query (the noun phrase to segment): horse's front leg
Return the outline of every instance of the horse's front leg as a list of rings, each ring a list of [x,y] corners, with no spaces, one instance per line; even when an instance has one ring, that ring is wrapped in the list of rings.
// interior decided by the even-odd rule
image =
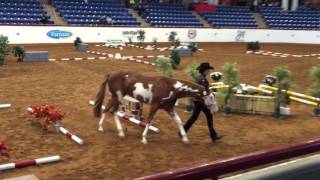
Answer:
[[[182,137],[182,141],[185,143],[189,143],[189,139],[188,138],[185,130],[182,123],[181,119],[178,114],[177,114],[175,110],[172,110],[170,113],[171,117],[174,119],[177,124],[180,131],[180,133]]]
[[[125,134],[119,118],[117,114],[117,110],[115,113],[114,111],[114,118],[116,126],[118,131],[118,135],[120,138],[124,138],[125,136]]]
[[[149,114],[147,121],[146,127],[145,128],[142,134],[142,143],[144,144],[148,144],[147,137],[148,131],[150,126],[155,114],[156,113],[158,109],[158,105],[151,105],[150,111]]]

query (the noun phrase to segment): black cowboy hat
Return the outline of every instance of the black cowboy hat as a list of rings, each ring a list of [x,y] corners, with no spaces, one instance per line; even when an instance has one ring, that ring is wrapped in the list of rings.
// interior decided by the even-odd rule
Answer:
[[[197,70],[201,73],[205,71],[206,70],[210,69],[214,70],[214,68],[207,62],[203,62],[205,63],[201,63],[197,68]]]

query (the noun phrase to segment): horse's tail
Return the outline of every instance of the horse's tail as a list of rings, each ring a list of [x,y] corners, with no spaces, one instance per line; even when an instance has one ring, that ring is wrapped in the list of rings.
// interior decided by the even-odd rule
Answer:
[[[94,107],[94,116],[96,117],[100,117],[101,115],[101,110],[102,106],[105,96],[106,87],[109,77],[110,74],[107,74],[105,77],[105,78],[100,86],[99,90],[96,96]]]

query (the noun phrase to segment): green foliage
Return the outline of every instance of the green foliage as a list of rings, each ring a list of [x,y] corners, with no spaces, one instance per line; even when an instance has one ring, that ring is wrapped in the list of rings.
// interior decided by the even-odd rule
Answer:
[[[172,51],[171,58],[170,57],[173,69],[174,69],[178,68],[176,67],[179,66],[181,59],[178,55],[177,52]]]
[[[291,76],[292,74],[290,70],[286,67],[280,66],[282,67],[278,67],[274,68],[272,75],[276,77],[277,80],[276,85],[276,86],[278,89],[275,93],[276,108],[275,111],[276,114],[279,114],[280,108],[282,106],[286,106],[289,102],[287,93],[282,90],[284,90],[286,91],[294,86],[294,85],[291,81]]]
[[[224,101],[225,107],[228,107],[229,105],[229,99],[236,93],[236,89],[240,84],[240,71],[237,64],[235,63],[227,63],[222,66],[223,71],[224,79],[224,84],[228,84],[228,88],[225,88],[222,93],[226,96],[225,97]]]
[[[171,32],[170,33],[168,39],[169,43],[170,41],[173,46],[175,43],[176,38],[177,34],[178,33],[173,31]]]
[[[254,51],[256,51],[260,49],[260,44],[257,40],[256,42],[251,42],[247,43],[247,50]]]
[[[313,83],[311,87],[308,91],[308,95],[309,94],[312,96],[320,98],[320,66],[315,66],[311,68],[309,72],[309,76],[313,81]]]
[[[81,42],[82,44],[82,41],[80,37],[77,37],[74,41],[74,45],[76,48],[77,50],[78,48],[78,46]]]
[[[174,45],[175,47],[179,47],[181,43],[179,39],[176,39],[174,43]]]
[[[172,63],[170,58],[165,57],[161,57],[156,60],[156,69],[160,71],[161,71],[164,76],[172,77],[174,75],[174,71]]]
[[[16,58],[17,56],[18,58],[18,62],[22,62],[25,54],[25,52],[24,48],[23,48],[19,46],[15,46],[14,48],[13,46],[12,52]]]
[[[154,47],[157,45],[157,38],[153,38],[153,39],[152,43]]]
[[[8,37],[1,35],[0,38],[0,65],[3,65],[5,62],[5,57],[9,54],[10,50],[9,46],[8,48],[9,40],[8,42]]]
[[[196,52],[198,50],[197,43],[193,42],[191,42],[188,46],[189,50],[190,48],[192,52]]]
[[[128,43],[131,44],[132,44],[133,40],[132,42],[132,37],[128,37]]]
[[[197,67],[200,65],[196,63],[191,63],[193,64],[189,64],[186,69],[185,72],[188,76],[189,77],[196,82],[200,79],[201,75],[197,69]]]
[[[145,38],[145,31],[143,30],[138,30],[138,34],[137,39],[140,43],[141,46],[143,42],[144,42]]]

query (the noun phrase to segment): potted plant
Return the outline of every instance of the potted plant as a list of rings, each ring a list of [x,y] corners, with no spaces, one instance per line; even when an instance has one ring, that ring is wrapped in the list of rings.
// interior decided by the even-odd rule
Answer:
[[[10,158],[9,149],[5,142],[5,141],[0,139],[0,155],[4,156],[8,158]]]
[[[222,68],[223,68],[224,84],[227,84],[228,86],[227,88],[223,89],[222,93],[224,96],[224,108],[223,106],[224,115],[230,115],[232,111],[232,109],[230,106],[230,100],[236,92],[237,87],[240,85],[240,72],[238,67],[236,63],[227,63],[225,64],[224,64]]]
[[[181,43],[179,39],[176,39],[174,43],[175,48],[179,47]]]
[[[168,77],[172,77],[174,73],[174,71],[171,59],[167,57],[161,57],[156,60],[156,69],[157,69],[162,72],[163,75]]]
[[[0,36],[0,65],[4,65],[5,63],[5,57],[9,54],[10,50],[9,46],[8,48],[9,40],[8,42],[8,37],[1,35]]]
[[[275,93],[275,101],[276,103],[275,108],[275,112],[273,113],[273,117],[276,118],[280,118],[281,116],[280,110],[281,108],[279,107],[286,106],[289,102],[289,98],[287,93],[285,92],[289,89],[293,87],[293,83],[291,81],[291,71],[287,68],[289,67],[284,67],[280,66],[282,67],[277,67],[274,69],[272,74],[276,79],[277,80],[275,84],[277,90]]]
[[[308,94],[317,98],[320,98],[320,66],[315,66],[310,69],[309,74],[310,78],[314,81],[311,87],[308,92]],[[313,114],[316,116],[320,116],[320,101],[318,101],[318,106],[313,110]]]
[[[153,38],[152,44],[154,48],[157,46],[157,38]]]
[[[255,51],[260,50],[260,44],[257,40],[256,42],[251,42],[247,43],[247,51]]]
[[[172,51],[170,61],[171,59],[171,63],[174,70],[175,68],[176,70],[177,66],[179,66],[181,59],[178,55],[178,53],[174,51]]]
[[[189,49],[194,53],[198,50],[197,43],[193,42],[191,42],[188,46]]]
[[[35,117],[39,119],[39,122],[42,126],[42,130],[48,130],[48,126],[51,125],[53,125],[58,133],[60,125],[60,121],[64,118],[65,114],[64,112],[63,112],[57,107],[53,105],[45,104],[41,104],[39,105],[34,105],[29,108],[29,112]]]
[[[14,56],[18,58],[17,60],[18,62],[22,62],[25,54],[25,50],[21,47],[19,46],[15,46],[14,48],[13,46],[12,52],[14,55]]]
[[[78,46],[81,42],[82,44],[82,41],[80,37],[76,37],[76,39],[74,41],[74,45],[76,49],[77,50],[78,50]]]
[[[171,32],[170,33],[168,39],[169,42],[171,42],[171,45],[175,45],[176,38],[177,34],[178,33],[173,31]]]
[[[143,30],[138,30],[138,34],[137,39],[140,43],[140,46],[142,46],[143,41],[144,43],[145,37],[145,31]]]

